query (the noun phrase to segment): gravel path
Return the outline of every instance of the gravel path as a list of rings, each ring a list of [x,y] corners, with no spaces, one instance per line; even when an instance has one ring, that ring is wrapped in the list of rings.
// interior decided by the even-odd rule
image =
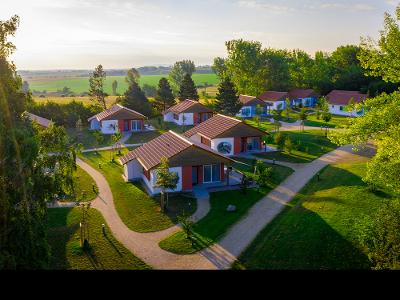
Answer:
[[[103,215],[114,236],[134,254],[156,269],[229,269],[231,265],[253,240],[262,229],[270,222],[316,173],[328,164],[353,160],[356,154],[351,153],[351,146],[343,146],[299,168],[280,185],[253,206],[245,217],[233,225],[225,236],[220,242],[198,253],[190,255],[178,255],[166,251],[158,247],[158,242],[181,229],[178,225],[159,232],[149,233],[138,233],[130,230],[121,220],[115,208],[110,187],[102,174],[81,160],[77,161],[79,165],[93,177],[99,188],[99,196],[93,202],[93,206],[99,210]],[[198,202],[198,208],[193,218],[198,220],[206,215],[210,209],[208,197],[203,197]]]

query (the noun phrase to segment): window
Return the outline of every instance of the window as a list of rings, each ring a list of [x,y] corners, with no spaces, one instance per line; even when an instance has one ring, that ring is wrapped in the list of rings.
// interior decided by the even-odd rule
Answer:
[[[142,129],[141,126],[141,121],[139,120],[132,120],[131,129],[133,131],[140,131]]]
[[[251,112],[251,108],[249,107],[245,107],[241,109],[241,115],[244,116],[250,116]]]
[[[204,183],[208,183],[220,181],[220,165],[218,164],[214,164],[212,165],[204,165],[203,177],[203,181]]]
[[[341,106],[339,107],[340,111],[343,111],[343,106]]]
[[[173,117],[175,120],[179,120],[179,115],[174,113],[173,116]]]

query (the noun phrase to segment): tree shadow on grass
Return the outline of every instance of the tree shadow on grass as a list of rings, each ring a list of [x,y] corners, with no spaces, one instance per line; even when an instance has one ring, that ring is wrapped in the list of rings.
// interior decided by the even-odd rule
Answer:
[[[355,241],[351,242],[342,234],[333,229],[331,225],[314,212],[303,207],[295,207],[286,209],[268,225],[267,225],[239,258],[238,262],[234,264],[234,268],[259,269],[322,270],[334,270],[369,269],[371,264],[366,254],[355,246]]]
[[[113,241],[111,240],[107,234],[104,235],[106,239],[108,242],[117,253],[120,257],[123,257],[122,253],[119,250],[115,245]]]

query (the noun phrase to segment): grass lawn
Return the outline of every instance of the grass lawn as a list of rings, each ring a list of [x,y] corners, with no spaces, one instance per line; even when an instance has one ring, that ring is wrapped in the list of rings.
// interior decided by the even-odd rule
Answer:
[[[75,139],[77,139],[78,142],[82,144],[84,149],[94,149],[96,146],[96,141],[90,130],[86,128],[82,130],[82,136],[78,138],[78,134],[76,129],[74,128],[70,128],[66,129],[68,134],[70,138]],[[112,135],[103,135],[103,141],[99,144],[99,148],[103,147],[110,146],[113,144],[112,139]]]
[[[195,224],[193,228],[195,235],[195,242],[192,247],[191,242],[186,238],[186,234],[182,231],[178,232],[163,240],[158,244],[162,249],[179,254],[190,254],[196,252],[209,246],[217,241],[227,232],[229,228],[243,217],[251,207],[283,180],[293,172],[290,168],[273,165],[274,173],[269,186],[261,189],[249,189],[245,195],[239,190],[210,193],[210,198],[211,208],[209,213],[205,217]],[[248,172],[252,168],[241,164],[236,164],[234,167],[239,169],[244,172]],[[227,212],[226,207],[231,204],[237,206],[237,212]],[[241,161],[252,164],[250,160],[241,159]]]
[[[359,237],[365,228],[365,224],[390,197],[390,196],[382,192],[370,192],[361,178],[366,172],[366,162],[355,162],[351,164],[339,164],[326,167],[321,173],[320,182],[314,177],[289,204],[287,208],[266,227],[240,257],[233,267],[237,269],[367,269],[371,267],[366,251],[359,243]]]
[[[79,225],[81,216],[81,212],[80,208],[57,208],[48,210],[48,240],[51,248],[50,269],[55,270],[63,270],[67,269],[80,270],[94,270],[149,269],[151,268],[134,255],[114,238],[106,224],[106,236],[102,235],[102,224],[106,223],[101,214],[95,209],[91,208],[89,212],[89,240],[91,247],[91,252],[83,251],[80,245],[80,234]]]
[[[139,144],[146,143],[155,138],[161,135],[161,133],[157,130],[153,131],[141,132],[136,132],[132,133],[131,137],[126,141],[126,144]]]
[[[282,161],[296,163],[307,163],[312,161],[326,153],[332,151],[338,147],[338,146],[332,143],[325,135],[325,130],[308,130],[303,132],[301,131],[285,131],[281,133],[285,136],[289,136],[294,144],[295,148],[290,154],[286,151],[263,153],[254,154],[257,156],[268,159],[274,159],[278,161]],[[275,143],[271,145],[276,147]]]
[[[97,186],[96,185],[96,184],[92,177],[86,172],[81,168],[77,165],[77,170],[74,179],[76,183],[77,189],[76,193],[77,197],[77,200],[81,202],[89,201],[93,200],[97,196],[95,192],[93,190],[93,185]]]
[[[307,119],[304,124],[306,126],[312,126],[319,127],[323,126],[323,127],[327,126],[331,128],[336,128],[345,127],[349,125],[352,119],[348,117],[344,116],[332,115],[332,119],[329,121],[331,122],[325,123],[322,119],[318,120],[315,113],[314,115],[309,115]]]
[[[196,210],[196,202],[194,198],[190,197],[186,194],[180,193],[175,195],[171,195],[169,203],[170,208],[169,213],[165,214],[160,212],[159,199],[150,197],[143,189],[140,183],[127,183],[122,179],[123,168],[119,163],[110,161],[110,151],[100,151],[98,154],[95,152],[81,154],[80,157],[104,175],[110,186],[113,194],[115,206],[118,213],[125,225],[132,230],[138,232],[151,232],[165,229],[173,225],[176,221],[176,213],[180,215],[183,209],[190,215]],[[121,151],[122,154],[129,152],[125,147]],[[98,167],[101,163],[101,168]]]
[[[275,126],[271,123],[268,121],[262,121],[260,122],[260,126],[258,126],[257,122],[254,121],[250,119],[245,119],[244,122],[254,127],[258,128],[263,131],[271,132],[271,131],[275,130]]]
[[[89,77],[67,77],[63,78],[43,78],[27,79],[31,90],[54,92],[61,90],[65,87],[69,87],[73,93],[80,93],[89,91]],[[112,83],[115,79],[118,82],[117,93],[123,95],[128,86],[125,80],[125,76],[107,76],[104,85],[104,90],[107,94],[112,95]],[[203,84],[206,82],[211,85],[218,85],[219,80],[216,74],[209,74],[193,73],[192,78],[196,85]],[[156,87],[162,77],[168,78],[168,74],[164,75],[144,75],[140,77],[140,85],[142,86],[146,84]]]

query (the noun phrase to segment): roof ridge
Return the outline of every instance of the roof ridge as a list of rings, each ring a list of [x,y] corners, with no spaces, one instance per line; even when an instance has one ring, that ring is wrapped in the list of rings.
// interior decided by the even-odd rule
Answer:
[[[177,133],[171,130],[167,131],[173,134],[177,137],[181,139],[187,143],[191,145],[193,145],[193,142],[188,139],[189,138],[184,137]]]
[[[219,113],[216,115],[219,115],[223,117],[231,119],[237,121],[239,123],[243,122],[242,121],[237,119],[233,117],[227,116]]]

